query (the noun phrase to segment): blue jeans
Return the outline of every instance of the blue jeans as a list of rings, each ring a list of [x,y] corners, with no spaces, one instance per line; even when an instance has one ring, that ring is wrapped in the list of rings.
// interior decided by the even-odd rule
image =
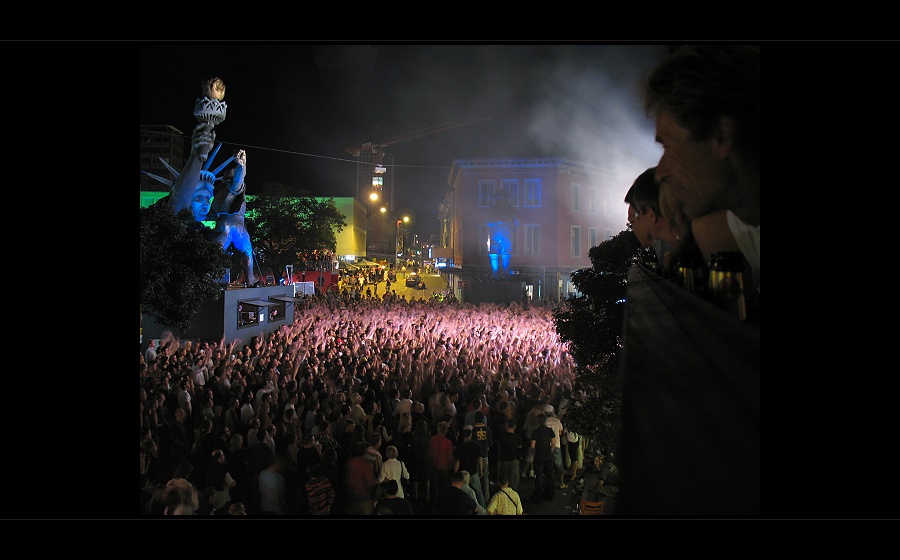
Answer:
[[[476,496],[476,500],[481,507],[486,507],[485,494],[480,475],[476,473],[470,473],[470,481],[469,485],[473,490]]]
[[[561,448],[555,448],[551,454],[552,463],[553,467],[556,472],[557,476],[561,476],[564,472],[563,468],[563,464],[562,453]]]

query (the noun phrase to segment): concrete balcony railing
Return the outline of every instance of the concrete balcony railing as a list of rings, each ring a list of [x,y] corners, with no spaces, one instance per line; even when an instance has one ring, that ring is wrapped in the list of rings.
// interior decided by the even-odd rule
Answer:
[[[621,491],[617,512],[626,515],[760,515],[760,325],[742,321],[648,269],[635,265],[629,271],[623,334],[623,423],[618,462],[621,469]]]

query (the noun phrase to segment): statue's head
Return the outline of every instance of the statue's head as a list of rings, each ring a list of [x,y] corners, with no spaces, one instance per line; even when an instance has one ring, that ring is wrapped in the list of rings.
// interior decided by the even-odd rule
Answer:
[[[213,195],[213,182],[203,176],[210,173],[203,172],[197,186],[191,201],[191,209],[195,219],[198,221],[205,221],[209,212]]]
[[[221,171],[234,159],[234,156],[230,157],[212,171],[208,171],[222,144],[220,141],[209,155],[200,172],[194,195],[191,201],[191,208],[195,219],[199,221],[205,221],[209,212],[213,195],[215,182],[222,178],[215,175]]]

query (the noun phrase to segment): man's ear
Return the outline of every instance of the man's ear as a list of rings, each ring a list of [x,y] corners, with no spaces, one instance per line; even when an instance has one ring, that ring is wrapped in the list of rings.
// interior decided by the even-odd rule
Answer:
[[[716,154],[721,158],[726,158],[732,150],[734,139],[734,125],[732,119],[726,116],[720,116],[718,122],[716,130],[713,136],[713,148]]]

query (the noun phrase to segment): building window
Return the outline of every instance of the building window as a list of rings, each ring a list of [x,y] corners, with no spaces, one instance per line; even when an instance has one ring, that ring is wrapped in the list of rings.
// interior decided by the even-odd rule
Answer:
[[[570,256],[575,257],[581,257],[581,226],[571,226],[570,230],[571,232]]]
[[[540,255],[541,249],[541,226],[538,224],[524,224],[524,255]]]
[[[284,301],[276,300],[269,303],[277,304],[268,308],[268,319],[270,323],[275,322],[281,321],[285,320],[286,316],[286,304]]]
[[[609,195],[609,189],[603,189],[600,193],[601,200],[600,201],[602,211],[605,215],[609,215],[611,210],[610,206]]]
[[[489,207],[493,205],[493,197],[495,189],[495,184],[493,180],[479,180],[478,187],[478,207]]]
[[[258,324],[260,320],[260,308],[255,305],[249,304],[246,302],[239,302],[238,307],[238,329]]]
[[[598,229],[594,227],[589,227],[588,230],[589,243],[589,247],[594,247],[599,245],[598,234]]]
[[[571,208],[573,212],[580,212],[580,185],[575,183],[571,184]]]
[[[604,228],[603,233],[604,231],[604,241],[608,241],[609,240],[613,237],[612,230],[608,228]]]
[[[508,205],[512,207],[520,207],[518,180],[514,179],[503,179],[501,188],[507,193],[508,199]]]
[[[274,316],[284,318],[284,310],[285,306],[284,302],[270,302],[254,299],[255,300],[238,301],[238,329],[244,328],[265,322],[267,313],[271,316],[273,308],[282,310]]]
[[[589,213],[597,213],[599,210],[599,205],[598,192],[595,187],[589,187],[587,190],[588,194],[589,204]]]
[[[541,184],[539,179],[526,179],[524,182],[524,200],[523,207],[541,207],[542,203],[541,196]]]

